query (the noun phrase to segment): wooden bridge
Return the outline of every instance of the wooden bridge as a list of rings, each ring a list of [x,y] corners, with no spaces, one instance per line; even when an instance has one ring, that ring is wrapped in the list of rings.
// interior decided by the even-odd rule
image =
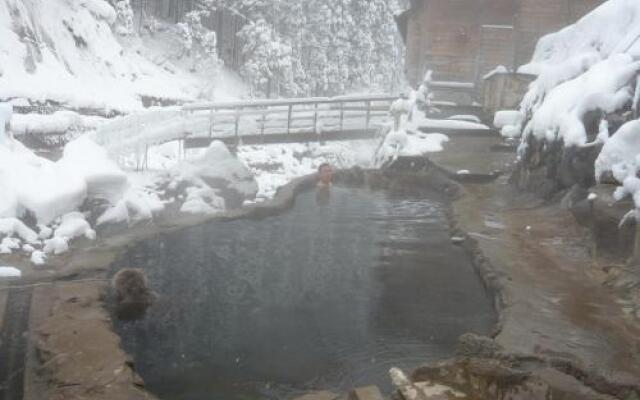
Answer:
[[[398,97],[386,95],[372,95],[326,98],[309,98],[266,100],[243,101],[186,105],[182,109],[187,119],[207,118],[207,132],[203,135],[201,122],[199,131],[193,132],[184,139],[185,148],[207,146],[212,140],[220,140],[229,144],[257,144],[344,140],[372,138],[388,119],[390,105]]]
[[[187,148],[207,147],[212,141],[219,140],[231,145],[252,144],[285,143],[373,138],[382,126],[387,123],[390,105],[398,97],[387,95],[371,95],[367,96],[356,96],[240,101],[190,104],[179,107],[159,108],[129,115],[105,124],[95,133],[94,139],[115,155],[145,152],[148,147],[178,140]]]
[[[308,142],[366,139],[375,138],[381,130],[391,122],[389,112],[390,106],[398,97],[386,94],[351,96],[239,101],[188,104],[181,107],[169,107],[152,109],[114,120],[101,126],[94,135],[94,140],[106,148],[115,159],[122,163],[130,164],[133,156],[136,166],[144,163],[149,147],[179,140],[183,149],[207,147],[212,141],[221,141],[230,146],[258,144]],[[458,105],[435,101],[433,106],[444,109],[456,109]],[[479,106],[466,106],[472,108],[478,112]]]

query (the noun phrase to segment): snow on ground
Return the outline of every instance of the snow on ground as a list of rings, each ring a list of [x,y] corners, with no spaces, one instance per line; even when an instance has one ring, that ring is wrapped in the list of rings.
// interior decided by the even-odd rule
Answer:
[[[443,120],[426,118],[416,119],[415,123],[419,128],[434,129],[438,129],[457,130],[461,131],[468,130],[489,130],[489,127],[481,123],[462,120],[457,120],[453,119]]]
[[[11,120],[11,131],[15,136],[27,134],[64,134],[73,131],[85,131],[94,130],[107,120],[101,117],[81,115],[72,111],[59,111],[52,114],[38,114],[34,113],[26,114],[14,114]]]
[[[27,99],[32,102],[54,102],[73,109],[88,108],[127,112],[142,108],[141,96],[163,99],[180,100],[210,99],[214,96],[221,98],[242,96],[246,91],[234,75],[226,70],[205,69],[191,73],[192,61],[181,55],[177,35],[161,30],[154,35],[121,37],[114,35],[112,29],[114,10],[105,0],[88,0],[80,1],[54,0],[26,2],[21,0],[0,0],[0,99]]]
[[[0,231],[0,253],[24,252],[31,255],[32,263],[39,265],[45,263],[48,254],[60,254],[68,250],[70,242],[79,237],[94,240],[97,234],[87,220],[95,212],[89,204],[97,202],[103,204],[101,214],[96,216],[98,225],[114,222],[133,222],[151,219],[169,204],[184,200],[182,212],[217,212],[225,209],[225,202],[212,187],[220,181],[226,181],[230,188],[252,198],[257,190],[249,171],[233,157],[222,143],[216,142],[194,159],[174,162],[170,168],[154,173],[125,172],[109,157],[107,150],[93,141],[91,135],[84,135],[66,144],[61,159],[54,162],[38,156],[3,130],[0,134]],[[0,125],[4,128],[6,119],[11,119],[11,108],[0,103]],[[185,190],[184,199],[162,197],[167,194],[162,185],[174,191]],[[28,226],[24,221],[33,221]]]

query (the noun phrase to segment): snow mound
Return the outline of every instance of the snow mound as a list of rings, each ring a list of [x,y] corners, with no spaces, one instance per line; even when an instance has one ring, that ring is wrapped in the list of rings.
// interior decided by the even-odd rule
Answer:
[[[376,154],[375,166],[382,166],[403,156],[408,157],[416,157],[425,155],[429,153],[439,152],[443,150],[443,144],[449,141],[449,137],[440,133],[427,134],[402,129],[395,131],[391,130],[384,139]]]
[[[104,148],[98,145],[85,135],[67,144],[64,149],[63,158],[57,163],[68,169],[73,169],[84,181],[86,185],[86,189],[88,197],[110,200],[121,197],[127,187],[127,175],[112,161]]]
[[[20,270],[16,268],[13,267],[9,267],[3,266],[1,267],[0,268],[0,278],[20,278],[22,274]]]
[[[57,217],[75,210],[90,196],[97,198],[111,199],[120,195],[126,187],[127,181],[126,175],[107,157],[105,150],[84,136],[66,145],[62,158],[56,163],[37,156],[19,142],[8,137],[4,145],[0,144],[0,186],[3,190],[3,195],[0,201],[0,216],[9,217],[20,217],[27,211],[32,212],[40,223],[47,224]]]
[[[80,131],[95,129],[105,120],[99,117],[82,116],[76,112],[68,111],[59,111],[52,114],[14,114],[11,121],[11,131],[14,135],[33,134],[37,134],[41,135],[48,134],[64,134],[71,130]]]
[[[522,125],[524,121],[524,115],[520,111],[508,110],[497,111],[494,117],[493,125],[497,128],[501,130],[501,135],[506,138],[516,138],[520,136],[522,129]]]
[[[16,218],[0,218],[0,234],[10,237],[16,235],[25,241],[29,243],[34,243],[38,241],[39,237],[33,230],[26,226],[23,222]]]
[[[612,172],[615,179],[619,182],[623,182],[628,176],[635,176],[636,172],[640,166],[640,120],[635,120],[625,124],[610,138],[606,142],[595,163],[595,174],[596,180],[600,180],[606,172]]]
[[[194,176],[201,179],[210,186],[214,187],[219,186],[221,182],[228,188],[237,192],[246,197],[252,198],[256,195],[258,188],[253,176],[247,167],[231,154],[225,145],[219,141],[214,141],[201,156],[178,165],[176,169],[181,175]]]
[[[514,110],[503,110],[495,113],[494,120],[493,124],[496,128],[501,129],[506,126],[511,125],[517,125],[522,123],[524,117],[520,111]]]

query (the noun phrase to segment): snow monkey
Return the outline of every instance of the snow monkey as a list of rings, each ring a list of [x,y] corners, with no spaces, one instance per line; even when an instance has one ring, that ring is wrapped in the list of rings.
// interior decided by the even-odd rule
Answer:
[[[144,272],[140,269],[122,269],[116,273],[111,284],[115,290],[116,298],[116,317],[122,320],[134,320],[141,319],[144,315],[147,309],[152,303],[154,299],[154,295],[147,285],[147,280]]]

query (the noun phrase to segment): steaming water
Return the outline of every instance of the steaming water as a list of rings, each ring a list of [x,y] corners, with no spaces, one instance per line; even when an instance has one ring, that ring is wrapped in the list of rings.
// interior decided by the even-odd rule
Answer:
[[[422,363],[452,356],[457,336],[466,332],[487,333],[496,321],[489,297],[484,291],[466,253],[450,243],[443,203],[433,195],[403,195],[359,189],[331,188],[330,198],[311,192],[299,196],[293,209],[282,215],[264,219],[212,223],[157,237],[132,249],[113,267],[143,267],[159,298],[142,321],[116,324],[126,349],[135,356],[136,367],[149,389],[162,399],[219,400],[286,398],[305,389],[347,390],[356,386],[375,384],[389,391],[388,369],[394,365],[409,369]]]

